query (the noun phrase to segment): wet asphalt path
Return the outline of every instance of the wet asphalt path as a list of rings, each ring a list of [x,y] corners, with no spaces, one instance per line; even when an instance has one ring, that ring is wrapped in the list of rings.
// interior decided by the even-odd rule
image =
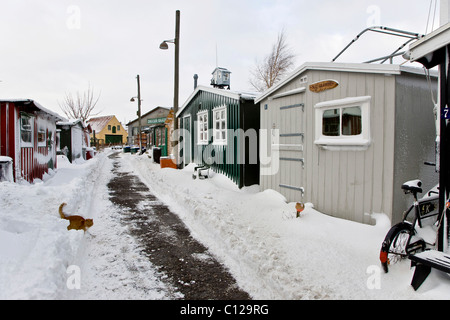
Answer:
[[[160,272],[168,277],[161,281],[169,281],[171,285],[184,295],[184,299],[189,300],[250,300],[249,295],[238,287],[235,280],[225,267],[221,264],[209,253],[207,248],[193,238],[187,228],[177,215],[171,212],[169,208],[152,194],[149,189],[137,176],[127,172],[121,172],[117,153],[110,156],[114,161],[113,177],[108,185],[111,202],[120,207],[123,211],[122,222],[128,224],[131,235],[138,239],[143,248],[143,252],[157,268]]]

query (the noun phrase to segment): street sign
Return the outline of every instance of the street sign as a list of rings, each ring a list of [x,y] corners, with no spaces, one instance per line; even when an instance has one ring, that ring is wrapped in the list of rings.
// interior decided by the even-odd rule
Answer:
[[[166,119],[167,118],[156,118],[152,119],[148,119],[148,121],[147,121],[149,125],[154,124],[160,124],[165,123]]]

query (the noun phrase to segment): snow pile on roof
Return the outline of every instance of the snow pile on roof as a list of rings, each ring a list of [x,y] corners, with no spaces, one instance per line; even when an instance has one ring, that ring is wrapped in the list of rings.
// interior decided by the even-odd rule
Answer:
[[[42,105],[35,101],[30,99],[0,99],[0,102],[5,102],[24,103],[29,103],[33,104],[36,108],[50,115],[56,119],[56,120],[63,121],[67,121],[67,119],[66,119],[55,112],[52,111],[42,106]]]
[[[65,125],[72,126],[78,123],[82,123],[82,120],[80,119],[69,119],[71,120],[63,121],[58,121],[57,124],[60,125]],[[84,124],[83,125],[84,127]]]
[[[194,97],[196,96],[199,91],[203,91],[212,93],[223,96],[229,97],[233,99],[255,100],[261,93],[245,91],[240,91],[220,89],[216,88],[199,85],[194,91],[188,99],[186,100],[177,113],[177,118],[181,114]]]
[[[87,122],[91,127],[94,132],[98,133],[105,128],[105,127],[109,122],[110,120],[114,118],[114,116],[110,116],[112,115],[108,116],[105,116],[93,118],[89,119]]]

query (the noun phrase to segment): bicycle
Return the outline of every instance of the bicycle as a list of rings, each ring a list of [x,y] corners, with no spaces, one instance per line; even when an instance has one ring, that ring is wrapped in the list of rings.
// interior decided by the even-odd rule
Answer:
[[[435,247],[437,234],[441,221],[439,221],[439,187],[437,186],[428,191],[426,195],[419,200],[417,195],[423,192],[422,187],[422,183],[419,179],[406,182],[402,186],[402,190],[407,194],[412,194],[414,199],[413,203],[408,210],[404,212],[402,222],[392,227],[387,234],[382,244],[380,252],[380,259],[384,272],[388,274],[389,265],[394,264],[403,259],[407,258],[411,255]],[[413,213],[412,217],[409,215]]]

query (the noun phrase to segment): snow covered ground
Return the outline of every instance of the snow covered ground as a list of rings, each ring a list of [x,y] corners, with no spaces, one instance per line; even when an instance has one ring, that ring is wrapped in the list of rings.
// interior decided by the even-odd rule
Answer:
[[[215,174],[208,180],[192,180],[192,166],[180,171],[161,169],[146,156],[121,154],[121,167],[139,176],[161,200],[166,202],[185,222],[196,238],[202,241],[217,258],[227,266],[242,287],[255,299],[281,300],[312,299],[450,299],[450,275],[434,271],[416,293],[410,285],[414,269],[409,269],[409,260],[392,267],[389,274],[384,274],[379,267],[379,250],[390,223],[384,214],[375,214],[377,226],[369,226],[330,217],[316,211],[310,203],[299,219],[295,219],[295,204],[286,202],[281,195],[271,190],[260,192],[256,186],[240,190],[223,175]],[[112,160],[107,157],[109,150],[84,163],[70,164],[62,158],[58,159],[59,169],[33,185],[0,182],[0,299],[179,299],[181,295],[160,280],[164,275],[158,273],[148,260],[141,255],[139,246],[120,222],[120,211],[108,201],[107,183],[111,177]],[[94,225],[88,233],[66,230],[67,222],[59,218],[58,206],[66,201],[65,211],[94,218]]]

